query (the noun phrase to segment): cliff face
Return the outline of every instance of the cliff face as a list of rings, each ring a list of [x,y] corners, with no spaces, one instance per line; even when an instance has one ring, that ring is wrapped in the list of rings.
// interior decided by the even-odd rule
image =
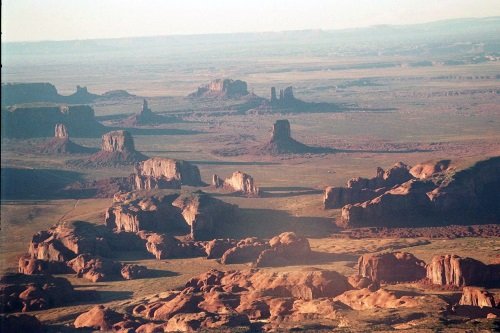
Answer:
[[[154,188],[179,188],[181,184],[196,186],[203,185],[198,167],[186,161],[162,158],[158,157],[154,157],[136,165],[133,177],[134,177],[135,188],[148,190]]]
[[[89,106],[80,105],[76,106],[46,107],[26,107],[6,109],[2,109],[2,135],[15,138],[50,137],[53,135],[56,124],[64,124],[68,131],[71,132],[73,137],[94,137],[100,135],[105,131],[105,127],[96,120],[94,114],[94,110]]]
[[[394,167],[386,172],[380,169],[376,178],[369,179],[357,178],[349,181],[347,188],[340,188],[330,187],[325,190],[324,202],[325,208],[342,208],[342,216],[337,225],[344,227],[368,227],[372,226],[387,227],[410,227],[434,225],[438,223],[442,225],[454,223],[462,223],[472,219],[476,221],[497,221],[500,216],[500,157],[496,157],[476,163],[473,167],[458,171],[452,169],[448,170],[448,162],[431,165],[420,165],[416,168],[412,169],[415,176],[409,173],[409,168],[403,165]],[[431,175],[428,173],[437,171]]]
[[[259,188],[255,186],[253,177],[245,173],[237,171],[232,174],[232,176],[224,180],[222,180],[218,175],[213,175],[213,181],[212,185],[218,188],[222,188],[226,189],[230,191],[238,192],[245,195],[254,196],[258,196],[260,192]]]

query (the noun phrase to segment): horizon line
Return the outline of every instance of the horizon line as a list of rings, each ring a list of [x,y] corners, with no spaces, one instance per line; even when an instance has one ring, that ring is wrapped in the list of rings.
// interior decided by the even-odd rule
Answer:
[[[108,40],[131,39],[147,38],[170,37],[191,37],[196,36],[219,35],[257,34],[285,33],[288,32],[302,32],[313,31],[326,32],[343,31],[383,27],[399,27],[416,26],[442,22],[466,20],[500,19],[500,16],[493,16],[477,17],[471,16],[467,17],[453,18],[429,21],[420,23],[400,24],[379,24],[342,28],[332,28],[334,29],[321,28],[282,30],[244,31],[230,32],[189,33],[177,33],[169,34],[147,35],[126,36],[118,37],[101,37],[77,39],[60,39],[24,40],[15,40],[5,41],[2,39],[1,44],[13,44],[17,43],[22,44],[30,43],[65,42],[78,42],[89,41]]]

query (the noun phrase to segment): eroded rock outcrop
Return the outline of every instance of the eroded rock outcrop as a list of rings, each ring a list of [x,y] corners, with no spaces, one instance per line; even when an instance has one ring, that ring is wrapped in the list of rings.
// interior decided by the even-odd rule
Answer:
[[[477,163],[472,167],[458,171],[451,169],[437,173],[429,178],[424,170],[416,175],[427,175],[422,179],[413,178],[401,184],[397,184],[380,194],[379,192],[371,193],[377,196],[367,201],[348,204],[342,207],[341,219],[337,222],[340,227],[368,227],[372,226],[387,227],[410,227],[457,223],[461,221],[465,222],[471,219],[485,223],[497,220],[500,216],[500,206],[496,203],[500,201],[500,157],[495,157]],[[346,202],[339,199],[343,193],[330,190],[325,195],[325,206],[337,207]]]
[[[236,171],[230,177],[223,180],[218,176],[214,174],[213,179],[212,185],[216,188],[221,188],[232,192],[236,192],[240,193],[244,195],[253,196],[259,196],[260,192],[259,188],[255,186],[253,177],[247,174],[240,171]]]
[[[165,189],[180,188],[181,184],[185,185],[198,186],[203,185],[198,167],[186,161],[162,158],[158,157],[153,157],[136,165],[132,177],[134,180],[134,188],[138,190]]]
[[[340,208],[348,204],[367,201],[379,196],[392,187],[397,184],[401,184],[411,179],[410,168],[402,162],[399,162],[386,171],[379,167],[377,169],[377,175],[372,178],[364,178],[360,177],[351,179],[347,182],[347,187],[326,187],[323,201],[325,209]]]
[[[434,256],[431,262],[427,266],[427,277],[433,284],[440,285],[447,285],[459,287],[475,285],[476,286],[484,286],[494,283],[498,284],[500,280],[500,264],[495,264],[487,265],[475,259],[466,257],[462,257],[455,255],[443,255],[439,256]]]
[[[147,156],[135,150],[134,140],[131,134],[128,131],[120,130],[105,133],[102,137],[101,151],[98,152],[90,156],[88,160],[80,161],[80,163],[74,162],[75,164],[86,165],[109,166],[133,164],[147,159]]]
[[[86,153],[90,153],[94,151],[92,148],[84,147],[80,145],[76,144],[70,140],[67,128],[64,124],[56,124],[54,132],[55,132],[54,138],[45,144],[40,148],[40,152],[46,154],[71,154]]]
[[[241,240],[233,247],[224,252],[221,258],[221,264],[231,264],[240,263],[253,262],[257,259],[261,252],[269,248],[269,244],[254,237]]]
[[[286,232],[272,238],[269,242],[270,248],[265,250],[260,253],[255,263],[257,267],[283,266],[302,262],[310,256],[311,252],[309,241],[304,237],[300,237],[292,232]]]
[[[218,226],[231,222],[236,206],[224,202],[200,191],[179,193],[175,191],[162,190],[152,193],[139,191],[126,193],[115,196],[113,206],[107,209],[105,223],[109,228],[121,231],[128,231],[137,232],[142,230],[156,232],[168,232],[189,233],[193,240],[206,240],[212,238]]]
[[[495,298],[493,294],[489,293],[486,289],[478,287],[464,287],[463,289],[461,298],[458,305],[463,305],[483,307],[492,307],[492,308],[496,306],[495,302]]]
[[[97,305],[88,311],[79,315],[75,320],[74,323],[75,328],[91,328],[96,330],[107,331],[111,331],[114,325],[124,320],[124,316],[102,305]]]
[[[121,264],[112,260],[105,258],[88,254],[81,254],[66,263],[77,275],[77,277],[84,278],[92,282],[111,281],[120,279],[121,275]]]
[[[419,179],[424,179],[429,178],[434,174],[443,172],[449,169],[451,160],[440,160],[436,161],[430,161],[418,164],[414,166],[409,170],[412,176]]]
[[[365,254],[358,259],[358,275],[369,278],[371,281],[380,282],[393,282],[418,281],[426,276],[426,266],[424,261],[420,260],[411,254],[404,252],[392,252],[394,253],[374,254]]]
[[[245,81],[228,79],[217,79],[212,81],[206,85],[200,86],[197,91],[189,95],[189,97],[209,97],[226,98],[230,99],[249,95],[247,88],[247,84]]]
[[[6,274],[0,278],[0,305],[3,312],[21,312],[41,310],[63,305],[77,300],[77,296],[71,284],[67,279],[59,277],[54,277],[50,275],[35,275],[13,274]]]

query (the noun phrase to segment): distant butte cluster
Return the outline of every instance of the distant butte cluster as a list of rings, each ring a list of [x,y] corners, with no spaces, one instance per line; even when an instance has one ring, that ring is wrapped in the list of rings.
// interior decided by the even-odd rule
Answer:
[[[247,83],[241,80],[223,79],[215,79],[207,84],[199,87],[196,92],[191,93],[188,97],[196,98],[203,97],[209,97],[228,98],[230,99],[237,98],[249,95],[247,88]]]

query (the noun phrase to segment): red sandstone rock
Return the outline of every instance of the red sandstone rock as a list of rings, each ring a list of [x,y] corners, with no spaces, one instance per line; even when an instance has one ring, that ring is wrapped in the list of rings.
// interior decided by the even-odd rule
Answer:
[[[121,275],[125,280],[138,279],[147,277],[150,275],[150,271],[144,266],[142,266],[134,264],[123,264],[121,270]]]
[[[78,277],[82,277],[93,282],[109,281],[118,279],[121,275],[121,265],[118,263],[109,259],[104,258],[87,254],[82,254],[68,262],[68,266],[72,268],[76,273]]]
[[[98,152],[90,156],[88,160],[77,161],[71,162],[78,165],[101,166],[111,166],[133,164],[147,159],[148,157],[136,151],[132,135],[128,131],[120,130],[106,133],[102,137],[101,151]]]
[[[459,302],[460,305],[466,305],[484,307],[492,307],[492,308],[496,306],[495,301],[494,295],[493,295],[486,290],[482,288],[476,287],[464,287],[463,290],[462,296]]]
[[[433,284],[442,285],[451,285],[459,287],[461,286],[480,285],[488,284],[494,281],[499,281],[499,265],[487,265],[475,259],[465,257],[465,258],[455,255],[447,255],[443,256],[434,256],[430,264],[427,265],[427,277]]]
[[[221,258],[221,264],[230,264],[239,263],[252,262],[256,261],[259,256],[261,252],[269,248],[269,245],[265,242],[261,241],[254,237],[244,239],[238,242],[235,247],[231,248],[224,253]]]
[[[258,196],[260,192],[259,188],[256,187],[254,183],[254,179],[249,175],[240,171],[236,171],[228,178],[224,180],[221,179],[216,175],[213,176],[213,181],[212,185],[218,188],[223,188],[230,191],[240,193],[244,195],[253,196]]]
[[[445,171],[449,168],[451,161],[449,160],[441,160],[437,161],[431,161],[418,164],[412,167],[409,171],[413,177],[420,179],[424,179],[429,178],[435,174]]]
[[[221,258],[226,251],[236,246],[237,242],[236,240],[230,239],[214,239],[210,241],[208,241],[205,245],[205,250],[207,255],[207,259],[214,259]]]
[[[65,262],[47,261],[33,258],[28,254],[27,254],[20,257],[18,267],[18,272],[24,274],[30,275],[35,274],[62,274],[67,273],[71,270],[67,266]]]
[[[286,232],[272,238],[269,242],[271,248],[262,251],[256,261],[256,267],[279,266],[301,262],[309,256],[311,252],[310,246],[306,237],[298,237],[294,232]]]
[[[360,276],[367,277],[373,281],[395,282],[412,281],[416,281],[425,277],[426,272],[425,263],[409,253],[399,252],[393,252],[395,253],[373,254],[366,254],[360,257],[358,261],[358,273]]]
[[[356,289],[363,289],[367,288],[371,291],[375,291],[379,289],[380,287],[379,283],[377,282],[373,282],[370,277],[366,277],[359,275],[355,274],[357,275],[352,275],[348,277],[348,281],[351,286]]]
[[[217,79],[212,81],[206,85],[200,86],[197,91],[189,95],[188,97],[197,98],[203,97],[230,98],[238,98],[249,95],[247,88],[247,84],[245,81],[228,79]]]
[[[101,305],[99,305],[94,307],[87,312],[83,313],[76,318],[74,322],[75,328],[90,328],[103,331],[110,331],[115,323],[123,321],[123,315]]]
[[[135,189],[142,190],[150,190],[155,188],[162,189],[180,188],[180,184],[187,185],[198,186],[203,185],[198,167],[186,161],[162,158],[158,157],[154,157],[135,165],[134,178]]]

